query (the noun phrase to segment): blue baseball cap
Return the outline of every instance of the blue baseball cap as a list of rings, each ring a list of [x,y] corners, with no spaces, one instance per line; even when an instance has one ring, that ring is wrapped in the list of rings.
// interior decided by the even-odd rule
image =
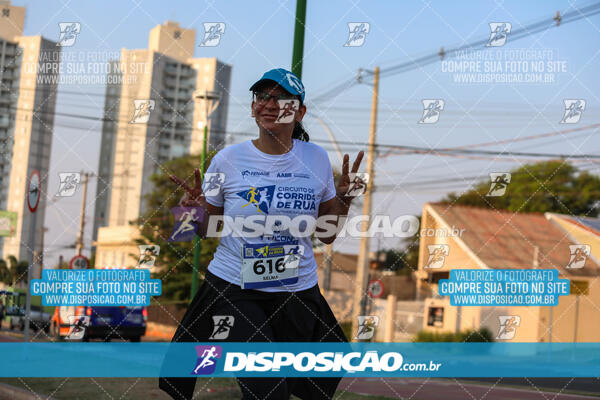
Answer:
[[[304,86],[300,79],[294,73],[282,68],[274,69],[265,72],[261,78],[251,86],[249,90],[254,91],[258,86],[266,81],[271,81],[276,83],[283,87],[288,92],[291,94],[300,96],[302,103],[304,102],[305,92]]]

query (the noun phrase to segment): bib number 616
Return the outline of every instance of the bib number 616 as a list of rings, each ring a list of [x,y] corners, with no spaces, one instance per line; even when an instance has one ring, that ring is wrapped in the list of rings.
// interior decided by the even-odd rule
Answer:
[[[272,275],[274,266],[275,272],[281,273],[285,271],[284,258],[277,258],[273,266],[273,259],[259,260],[255,261],[253,265],[253,270],[256,275],[261,275],[265,273],[268,265],[268,273]],[[265,264],[266,261],[267,267]]]

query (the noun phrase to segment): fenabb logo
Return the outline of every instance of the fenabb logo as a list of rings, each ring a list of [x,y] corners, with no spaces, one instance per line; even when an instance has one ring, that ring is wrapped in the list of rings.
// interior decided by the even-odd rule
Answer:
[[[241,171],[241,175],[245,178],[249,176],[253,177],[270,176],[270,172],[268,171],[256,171],[245,170]]]

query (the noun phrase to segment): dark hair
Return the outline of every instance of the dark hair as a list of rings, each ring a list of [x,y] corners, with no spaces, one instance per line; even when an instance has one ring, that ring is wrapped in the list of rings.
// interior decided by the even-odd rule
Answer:
[[[305,129],[304,128],[301,122],[296,121],[292,135],[292,139],[297,139],[302,141],[309,142],[309,136]]]
[[[303,124],[300,122],[296,121],[295,124],[292,135],[292,139],[297,139],[302,141],[309,142],[309,135],[304,128]],[[303,104],[303,102],[300,96],[296,96],[300,102],[299,104],[300,108]]]

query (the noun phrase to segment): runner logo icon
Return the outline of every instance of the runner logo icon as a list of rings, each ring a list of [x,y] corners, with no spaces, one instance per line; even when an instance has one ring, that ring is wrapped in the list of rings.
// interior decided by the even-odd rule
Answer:
[[[418,123],[421,124],[432,124],[436,123],[439,119],[440,114],[443,109],[445,105],[445,101],[441,99],[422,99],[423,107],[423,113],[421,118]]]
[[[564,99],[565,110],[564,115],[560,123],[563,124],[573,124],[578,123],[585,109],[586,105],[586,101],[582,99]]]
[[[348,39],[344,45],[344,47],[357,47],[361,46],[365,43],[366,37],[370,30],[370,24],[367,22],[350,22],[348,24],[349,34]]]
[[[90,316],[82,316],[76,315],[78,316],[68,315],[69,323],[69,333],[65,336],[65,340],[79,340],[83,339],[86,329],[89,325],[90,321]]]
[[[65,173],[59,173],[60,184],[56,197],[68,197],[73,196],[77,188],[81,178],[81,174],[77,172],[69,172]]]
[[[493,22],[489,23],[490,29],[490,37],[488,43],[485,45],[488,47],[498,47],[502,46],[506,43],[507,37],[510,32],[512,27],[511,23],[505,22]]]
[[[168,240],[170,242],[174,242],[189,241],[193,239],[198,229],[198,223],[202,222],[203,210],[201,207],[175,207],[171,209],[176,222],[172,233]]]
[[[358,330],[355,339],[362,340],[368,340],[372,338],[374,334],[375,329],[378,325],[379,320],[378,316],[358,316]]]
[[[277,118],[275,122],[278,123],[289,123],[294,120],[295,112],[298,111],[299,104],[299,100],[278,100],[279,109],[279,113]]]
[[[221,22],[207,22],[203,24],[205,32],[203,39],[199,46],[202,47],[213,47],[217,46],[220,42],[221,38],[225,31],[225,23]]]
[[[59,23],[60,35],[59,40],[57,46],[65,47],[69,47],[74,45],[77,37],[81,31],[81,24],[78,22],[66,22],[62,23]]]
[[[254,205],[259,213],[268,213],[272,200],[275,189],[275,185],[269,185],[271,186],[255,187],[251,186],[251,188],[247,190],[236,193],[236,194],[248,202],[240,207],[243,208],[250,205]]]
[[[156,259],[159,254],[160,250],[160,246],[156,245],[139,245],[140,256],[137,267],[140,268],[150,268],[154,266]]]
[[[516,331],[516,327],[520,327],[520,316],[511,315],[509,316],[499,316],[500,323],[500,327],[499,332],[496,338],[498,340],[510,340],[514,338]]]
[[[147,99],[134,99],[134,114],[131,121],[129,123],[133,124],[140,123],[148,123],[150,117],[150,113],[155,109],[155,100]]]
[[[570,259],[566,267],[568,269],[575,269],[584,268],[586,261],[590,254],[591,246],[587,244],[582,244],[580,245],[569,245],[570,253]]]
[[[212,346],[200,345],[195,347],[198,357],[195,367],[191,375],[207,375],[211,374],[215,371],[216,367],[217,359],[221,358],[222,352],[221,346]]]
[[[212,340],[223,340],[228,338],[230,331],[233,326],[235,319],[233,316],[223,315],[212,315],[214,325],[213,332],[209,339]]]
[[[493,172],[495,173],[490,173],[490,177],[491,183],[490,188],[485,197],[499,197],[504,195],[506,191],[508,185],[511,181],[511,173],[497,172],[499,173]]]
[[[425,268],[437,269],[442,267],[444,263],[446,257],[449,253],[449,245],[445,244],[437,244],[435,245],[428,245],[429,257],[427,263],[424,267]]]
[[[225,178],[225,173],[205,173],[205,186],[203,190],[206,197],[207,196],[214,196],[218,195],[224,182]]]

